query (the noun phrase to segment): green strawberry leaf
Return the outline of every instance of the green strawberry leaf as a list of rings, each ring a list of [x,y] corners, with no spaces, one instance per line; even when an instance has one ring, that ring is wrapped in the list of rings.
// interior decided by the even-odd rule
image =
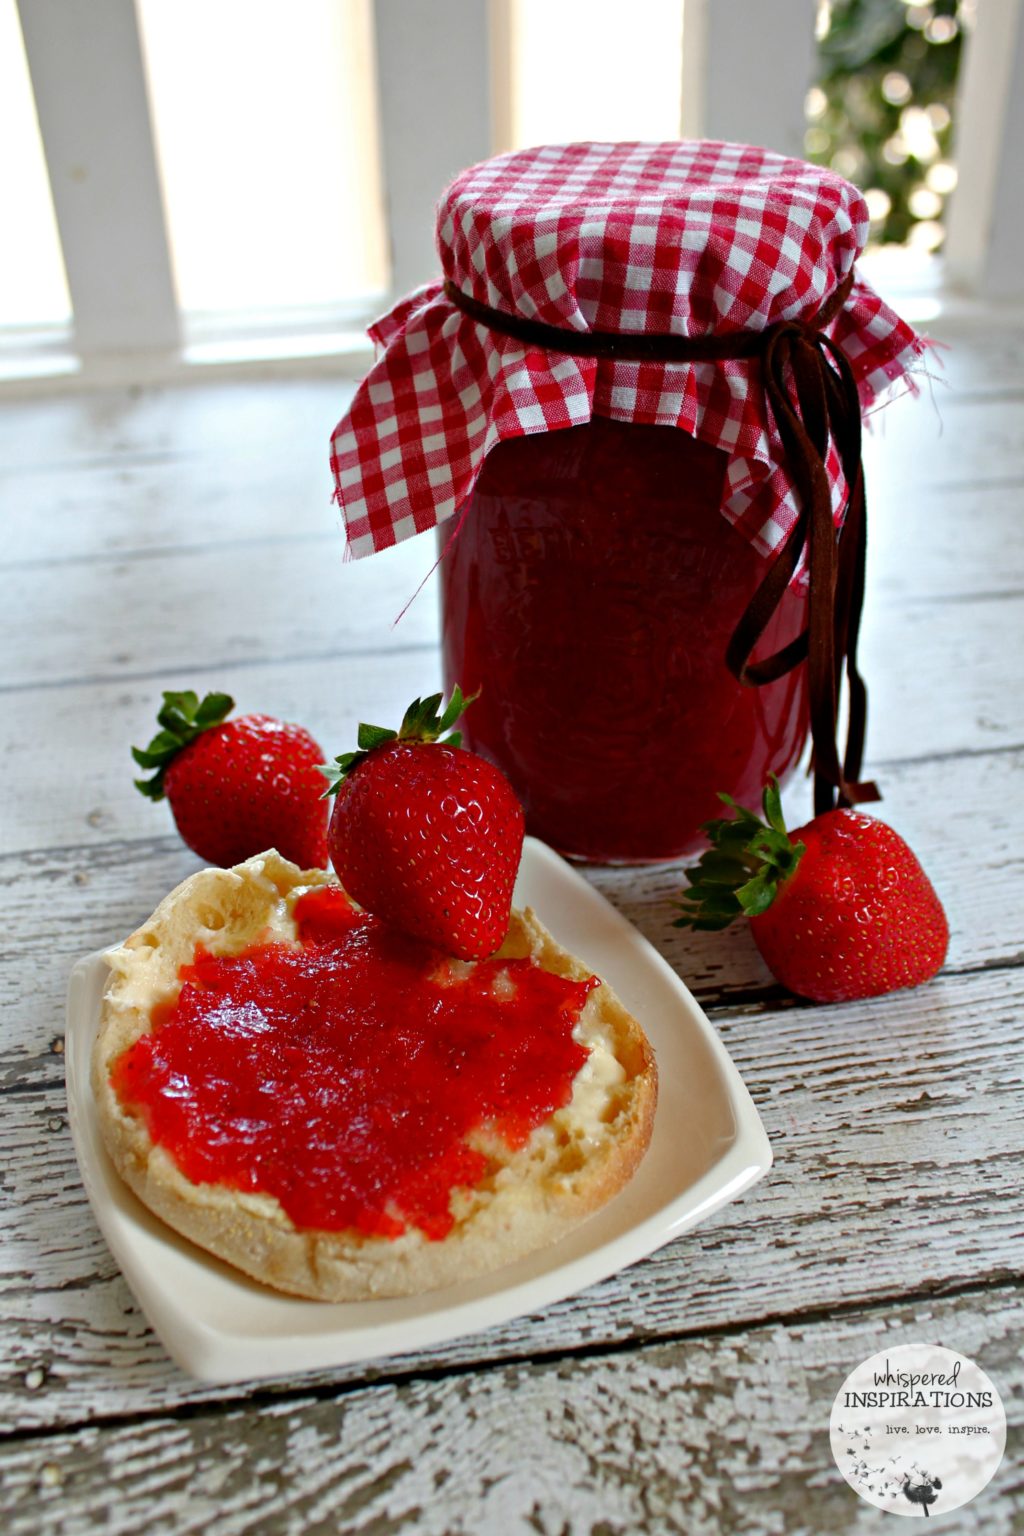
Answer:
[[[727,926],[738,916],[756,917],[767,911],[776,898],[780,885],[793,875],[806,849],[802,842],[794,844],[786,831],[777,779],[772,775],[763,797],[764,821],[723,793],[718,797],[736,813],[734,817],[713,820],[703,825],[711,845],[696,864],[685,871],[689,886],[674,905],[681,914],[673,926],[698,930],[717,930]]]
[[[328,781],[324,798],[337,794],[345,781],[373,751],[396,741],[406,744],[441,744],[455,748],[461,745],[462,733],[449,730],[478,695],[465,696],[456,684],[447,705],[441,710],[443,696],[440,692],[424,699],[416,698],[405,711],[398,731],[364,723],[359,724],[357,735],[357,751],[339,755],[332,764],[320,769]]]
[[[154,801],[158,801],[164,798],[162,775],[157,775],[149,780],[134,780],[135,787],[145,796]]]
[[[735,891],[735,896],[744,914],[749,917],[757,916],[766,911],[773,902],[776,892],[776,877],[774,871],[766,865],[753,877]]]
[[[222,693],[211,693],[206,695],[194,713],[195,724],[201,729],[206,729],[223,722],[234,707],[234,701],[229,695]]]
[[[174,758],[204,731],[222,723],[234,706],[233,698],[223,693],[208,693],[201,702],[194,690],[176,691],[163,691],[163,703],[157,715],[160,730],[145,749],[131,747],[132,757],[139,767],[157,769],[152,779],[133,781],[140,792],[155,801],[164,797],[163,783],[165,771]]]
[[[709,884],[727,886],[734,890],[737,874],[743,867],[739,861],[716,849],[711,849],[702,858],[700,864],[686,869],[684,873],[691,883],[701,879]]]
[[[180,709],[187,718],[193,719],[199,706],[199,699],[197,694],[190,689],[185,691],[164,691],[163,696],[166,706],[172,706]]]
[[[762,800],[764,816],[769,826],[784,837],[786,836],[786,827],[782,812],[779,785],[776,777],[773,773],[769,778],[769,782],[765,787]]]
[[[158,714],[157,719],[163,730],[181,738],[187,737],[194,727],[194,720],[177,704],[165,704]]]
[[[396,731],[385,728],[361,723],[358,728],[357,740],[359,749],[367,752],[385,743],[396,739]]]
[[[442,735],[450,729],[460,717],[468,703],[473,701],[464,699],[461,689],[457,683],[453,688],[451,698],[438,723],[438,734]]]
[[[180,737],[169,731],[162,731],[153,738],[147,749],[132,747],[132,757],[138,765],[144,768],[163,767],[180,748],[181,744]]]
[[[168,730],[187,733],[195,728],[195,718],[199,703],[197,695],[193,691],[181,692],[165,691],[163,695],[164,703],[157,717],[159,724]]]

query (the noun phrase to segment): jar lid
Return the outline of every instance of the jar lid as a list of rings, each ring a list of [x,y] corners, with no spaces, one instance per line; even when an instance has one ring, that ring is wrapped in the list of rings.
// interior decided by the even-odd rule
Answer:
[[[546,146],[499,157],[465,171],[450,185],[439,205],[437,235],[445,283],[432,283],[402,301],[370,329],[381,351],[332,440],[332,466],[352,554],[359,557],[443,522],[465,505],[490,449],[507,438],[579,425],[595,415],[681,429],[729,454],[722,513],[765,555],[779,547],[797,520],[798,507],[756,354],[713,361],[656,361],[618,356],[581,356],[499,329],[479,316],[480,305],[502,317],[558,328],[571,342],[595,332],[696,339],[762,332],[787,320],[804,321],[842,301],[824,329],[850,362],[863,406],[912,369],[925,344],[853,271],[870,223],[858,190],[828,170],[750,146],[704,141]],[[838,457],[831,447],[825,457],[837,519],[847,494]]]

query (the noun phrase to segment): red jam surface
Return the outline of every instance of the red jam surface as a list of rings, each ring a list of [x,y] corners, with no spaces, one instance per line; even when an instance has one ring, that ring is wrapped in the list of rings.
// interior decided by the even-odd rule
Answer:
[[[588,1054],[571,1033],[596,978],[579,983],[550,974],[528,960],[488,960],[467,969],[435,950],[354,909],[340,889],[329,887],[303,895],[294,906],[300,944],[262,943],[234,956],[216,957],[198,948],[193,963],[182,968],[179,996],[154,1010],[153,1027],[115,1061],[111,1079],[122,1103],[142,1114],[150,1134],[191,1181],[274,1195],[297,1226],[395,1237],[411,1224],[436,1240],[451,1229],[450,1196],[455,1187],[475,1185],[488,1171],[488,1157],[466,1144],[473,1131],[491,1128],[513,1149],[571,1097],[573,1080]]]
[[[589,424],[501,443],[489,456],[456,535],[441,528],[444,646],[446,682],[482,692],[462,722],[465,744],[496,762],[510,779],[526,810],[528,830],[571,855],[599,861],[644,861],[680,856],[701,843],[700,823],[722,814],[719,790],[756,805],[770,770],[783,777],[799,759],[807,729],[804,665],[765,688],[743,687],[724,663],[729,638],[766,571],[766,563],[720,513],[726,456],[677,429],[593,419]],[[757,657],[770,655],[804,627],[805,597],[791,589],[759,644]]]

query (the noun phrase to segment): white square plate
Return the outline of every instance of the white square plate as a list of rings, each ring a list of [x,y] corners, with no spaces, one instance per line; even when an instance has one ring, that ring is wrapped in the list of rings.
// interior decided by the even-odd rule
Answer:
[[[642,1023],[657,1055],[659,1099],[651,1145],[636,1175],[624,1191],[564,1240],[490,1275],[418,1297],[332,1305],[286,1297],[259,1285],[186,1241],[149,1213],[117,1176],[102,1142],[89,1082],[89,1063],[107,969],[100,954],[78,962],[70,980],[66,1060],[70,1123],[83,1180],[99,1226],[146,1316],[176,1363],[203,1381],[228,1382],[295,1373],[423,1348],[527,1314],[587,1287],[658,1249],[753,1184],[771,1165],[771,1151],[760,1118],[732,1061],[689,991],[651,944],[576,871],[542,843],[527,838],[516,891],[516,905],[533,907],[561,945],[594,967]]]

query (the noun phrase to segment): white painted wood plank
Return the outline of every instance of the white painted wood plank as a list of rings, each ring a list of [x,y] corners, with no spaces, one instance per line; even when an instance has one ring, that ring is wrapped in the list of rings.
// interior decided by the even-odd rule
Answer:
[[[874,762],[1008,748],[1023,741],[1024,697],[1007,677],[1007,652],[1018,652],[1024,639],[1024,600],[1019,597],[944,604],[920,603],[885,611],[872,603],[865,615],[861,652],[862,668],[870,688],[868,751]]]
[[[815,69],[815,0],[777,0],[771,5],[751,5],[742,0],[684,0],[682,136],[701,137],[761,145],[786,155],[804,159],[805,99]]]
[[[13,1015],[6,1048],[31,1057],[45,1051],[59,1020],[65,970],[78,956],[116,941],[146,919],[162,896],[200,863],[176,838],[168,807],[149,804],[131,788],[132,765],[124,746],[130,734],[110,695],[80,696],[74,714],[56,716],[56,726],[72,739],[95,719],[98,742],[79,748],[80,766],[61,796],[39,797],[40,759],[7,753],[7,796],[13,815],[3,836],[28,851],[0,858],[0,874],[10,946],[4,988]],[[963,970],[1015,961],[1021,954],[1021,874],[1017,807],[1024,753],[996,753],[955,762],[891,765],[881,775],[886,799],[876,810],[914,846],[947,907],[951,924],[950,969]],[[713,1006],[738,998],[778,995],[749,935],[741,926],[716,935],[673,929],[673,900],[683,885],[682,864],[637,869],[587,871],[591,879],[667,957],[704,1003]],[[339,751],[351,744],[357,719],[374,717],[368,700],[356,691],[345,702],[345,723],[329,744]],[[809,785],[798,779],[785,792],[789,824],[800,825],[811,813]],[[395,708],[383,712],[393,718],[413,675],[396,668],[388,685]],[[296,698],[283,690],[258,697],[272,712],[284,714]],[[146,718],[148,698],[130,694],[138,718]],[[46,729],[45,714],[37,710],[25,729]],[[429,688],[435,674],[417,670],[414,679]],[[324,744],[328,736],[313,711],[308,715]]]
[[[43,568],[49,585],[60,580],[57,568],[64,563],[119,564],[214,548],[254,547],[252,562],[257,570],[260,550],[268,571],[282,552],[299,565],[298,545],[306,546],[310,570],[344,559],[344,537],[339,514],[330,502],[319,436],[305,451],[258,454],[252,467],[229,445],[206,455],[124,454],[115,468],[111,462],[44,471],[26,471],[8,480],[0,565],[13,585],[26,565]],[[1024,464],[1019,482],[954,488],[932,487],[912,495],[881,463],[870,477],[868,602],[1021,591],[1024,586],[1024,525],[1016,510],[1024,488]],[[431,534],[408,542],[403,555],[387,558],[409,562],[409,579],[416,581],[434,558]],[[396,602],[402,583],[395,577]]]
[[[756,1096],[780,1157],[769,1180],[740,1205],[641,1267],[533,1320],[387,1367],[401,1373],[610,1343],[709,1328],[1019,1273],[1022,1261],[1018,1210],[1021,970],[1007,967],[1019,953],[1017,757],[996,751],[946,764],[913,760],[936,746],[973,753],[987,740],[1012,741],[1018,717],[1005,699],[1020,605],[1006,599],[1019,579],[1012,502],[992,491],[975,504],[969,475],[1017,476],[1017,404],[979,401],[956,406],[962,432],[936,440],[929,408],[898,452],[894,427],[882,436],[884,505],[898,516],[910,490],[963,477],[964,491],[916,495],[905,525],[876,520],[869,646],[885,677],[875,679],[874,755],[908,758],[884,770],[887,814],[920,850],[952,912],[954,968],[973,969],[918,992],[846,1010],[788,1007],[769,981],[747,935],[684,935],[666,927],[677,870],[605,871],[594,877],[714,1005],[718,1024]],[[155,684],[46,688],[8,695],[1,736],[7,805],[18,814],[26,855],[0,863],[7,877],[6,1021],[0,1043],[8,1184],[0,1274],[0,1409],[9,1424],[53,1425],[219,1398],[182,1381],[144,1326],[92,1226],[69,1151],[56,1043],[67,960],[130,929],[196,861],[167,834],[166,816],[133,795],[125,746],[149,720]],[[374,716],[374,699],[400,707],[437,662],[435,651],[291,664],[283,645],[328,619],[292,614],[276,593],[267,610],[268,660],[237,654],[226,677],[243,706],[306,719],[332,748],[335,725]],[[179,403],[171,426],[162,413],[172,396],[113,406],[93,430],[67,414],[70,482],[96,452],[112,463],[94,465],[100,488],[168,431],[151,485],[164,495],[165,540],[196,540],[195,497],[211,465],[230,462],[232,391],[226,389],[213,412]],[[284,505],[292,482],[286,443],[259,393],[245,397],[248,427],[266,427],[262,462]],[[187,594],[183,571],[225,551],[120,561],[160,571],[144,591],[160,599],[162,581]],[[942,532],[920,565],[923,604],[905,580],[919,529],[932,511]],[[67,630],[62,654],[98,655],[116,628]],[[201,450],[187,496],[179,494],[181,423],[190,421]],[[918,639],[930,657],[913,687],[895,677],[894,649],[910,654]],[[953,506],[987,519],[959,562]],[[328,540],[283,573],[336,592],[316,568]],[[225,478],[216,488],[229,542],[245,536]],[[381,577],[370,628],[375,646],[398,580]],[[79,550],[102,573],[102,491],[93,500],[94,547]],[[75,757],[76,770],[55,793],[54,742]],[[997,556],[1007,540],[995,587],[978,587],[987,565],[974,550]],[[289,395],[295,431],[307,433],[310,404]],[[988,590],[1004,593],[994,602],[933,602]],[[804,789],[793,787],[786,803],[798,819]],[[116,513],[122,533],[131,532],[127,498]],[[223,615],[214,614],[209,633],[231,636]],[[262,592],[253,545],[246,570]],[[235,482],[258,497],[258,476]],[[359,1380],[372,1368],[322,1380]],[[283,563],[262,549],[272,576]]]
[[[121,564],[67,566],[59,585],[42,568],[25,571],[0,612],[0,645],[14,661],[7,686],[150,683],[154,699],[164,686],[233,686],[233,670],[262,664],[292,668],[296,695],[303,691],[303,667],[333,662],[334,674],[319,674],[328,700],[369,679],[374,653],[416,652],[408,674],[414,678],[430,667],[438,615],[430,581],[396,626],[394,622],[431,564],[431,543],[414,540],[367,561],[315,560],[305,545],[280,549],[269,561],[265,548],[214,549]],[[868,602],[861,656],[871,689],[870,754],[875,761],[1011,747],[1024,743],[1024,693],[1007,683],[1007,652],[1024,638],[1024,596],[995,596],[958,601]],[[13,711],[33,707],[26,692],[9,694]],[[246,687],[245,707],[260,707],[262,700]]]
[[[983,488],[938,489],[911,496],[881,473],[876,475],[870,487],[866,612],[881,615],[890,604],[919,603],[934,599],[1015,594],[1024,590],[1024,524],[1018,512],[1024,493],[1024,475],[1019,485],[993,485]]]
[[[204,1530],[215,1536],[274,1531],[416,1532],[429,1536],[468,1532],[589,1536],[600,1532],[685,1532],[687,1536],[719,1536],[722,1531],[801,1536],[878,1530],[877,1511],[859,1502],[834,1467],[827,1433],[832,1401],[847,1372],[878,1349],[881,1334],[891,1346],[937,1337],[978,1361],[999,1385],[1014,1433],[1020,1432],[1024,1309],[1020,1292],[1007,1288],[986,1294],[855,1313],[817,1323],[731,1331],[721,1337],[650,1344],[617,1355],[524,1366],[282,1401],[175,1419],[163,1416],[106,1430],[96,1425],[13,1445],[6,1451],[4,1500],[10,1536],[72,1536],[99,1528],[130,1536],[141,1530]],[[942,1520],[942,1529],[1012,1536],[1024,1514],[1024,1493],[1010,1452],[993,1484],[967,1509]]]
[[[161,687],[225,687],[236,699],[238,712],[260,712],[304,723],[330,758],[354,746],[359,721],[397,724],[410,701],[441,686],[437,651],[393,648],[384,654],[284,664],[238,665],[200,674],[171,670],[160,680],[68,689],[32,690],[10,694],[0,718],[0,757],[5,763],[5,811],[0,827],[0,852],[79,844],[97,848],[113,839],[159,837],[174,831],[167,805],[154,807],[133,789],[132,780],[140,774],[130,757],[130,745],[145,745],[154,731]],[[52,754],[73,749],[74,771],[58,797],[48,791],[56,769]],[[419,600],[428,615],[434,612],[429,591]],[[388,623],[391,612],[385,607],[381,625]]]
[[[4,680],[7,686],[47,685],[72,679],[115,680],[144,676],[153,679],[155,692],[193,674],[200,683],[234,664],[356,655],[434,645],[438,630],[436,589],[431,584],[411,603],[436,560],[432,540],[410,541],[361,562],[346,561],[341,533],[334,541],[230,545],[170,553],[147,560],[75,563],[64,566],[57,582],[48,566],[24,567],[0,611],[0,652],[13,659],[15,671]],[[410,605],[400,624],[395,623],[406,604]],[[339,662],[338,680],[348,670]]]
[[[951,308],[933,321],[920,325],[921,332],[939,343],[939,348],[929,356],[929,367],[938,373],[944,384],[943,395],[953,403],[970,395],[985,395],[991,398],[1024,389],[1024,335],[1019,312],[1002,305],[979,305]]]
[[[128,458],[148,451],[179,454],[187,461],[198,455],[213,466],[219,453],[247,446],[251,458],[235,467],[244,476],[247,463],[314,445],[327,451],[331,430],[355,386],[346,376],[329,379],[315,374],[308,377],[232,381],[200,375],[187,386],[122,388],[106,387],[45,398],[28,397],[6,401],[0,416],[0,447],[6,469],[40,470],[54,466],[80,468],[115,455]]]
[[[1021,161],[1024,156],[1024,7],[1019,0],[991,0],[975,7],[957,94],[955,156],[960,177],[950,206],[945,254],[951,277],[971,290],[993,298],[1024,297],[1024,274],[1019,256],[1024,238],[1024,190],[1021,177]]]
[[[950,923],[949,971],[1018,963],[1023,957],[1020,917],[1024,904],[1024,881],[1019,853],[1019,787],[1024,765],[1024,753],[997,753],[941,762],[893,763],[877,770],[885,798],[871,813],[895,827],[918,854],[944,904]],[[587,871],[592,881],[657,946],[704,1004],[715,1009],[735,1001],[764,995],[772,1007],[781,997],[747,930],[741,925],[713,935],[672,928],[674,900],[683,883],[681,866],[657,866],[644,869]],[[782,797],[789,826],[798,828],[813,815],[811,782],[800,778],[790,781]]]
[[[6,1020],[0,1048],[5,1083],[52,1081],[51,1045],[63,1030],[63,1002],[67,972],[78,957],[120,939],[144,921],[163,896],[201,863],[168,830],[168,819],[162,817],[151,838],[121,842],[103,829],[99,813],[95,844],[37,852],[0,859],[0,879],[7,913],[3,1003]],[[1017,964],[1022,960],[1019,925],[1020,868],[1015,839],[1013,788],[1021,766],[997,757],[978,761],[977,799],[991,806],[983,848],[978,845],[978,802],[963,796],[940,837],[923,788],[929,780],[920,766],[899,774],[899,804],[887,803],[886,814],[918,849],[947,908],[951,920],[950,973]],[[774,984],[747,931],[740,926],[720,934],[694,933],[673,928],[673,903],[683,884],[681,865],[638,871],[589,871],[590,878],[667,958],[708,1009],[758,1004],[772,1010],[790,1001]],[[601,955],[584,956],[600,971]],[[556,930],[558,914],[543,914]],[[950,801],[958,799],[953,780]]]
[[[997,300],[1024,299],[1024,270],[1021,259],[1021,251],[1024,244],[1024,179],[1021,174],[1021,165],[1024,158],[1024,6],[1017,0],[1017,28],[1011,56],[1011,86],[999,149],[999,175],[993,209],[985,276],[985,294]]]
[[[322,537],[340,560],[343,541],[340,515],[332,503],[333,484],[329,466],[329,435],[355,389],[350,380],[241,385],[224,383],[161,391],[96,391],[68,399],[6,405],[0,415],[0,455],[5,471],[0,497],[5,534],[0,564],[104,557],[250,539],[283,540]]]
[[[351,381],[282,381],[208,384],[174,390],[96,391],[65,399],[7,404],[0,416],[0,454],[6,470],[0,496],[6,533],[0,563],[79,558],[255,538],[340,537],[340,519],[332,504],[327,446],[329,435],[352,393]],[[963,520],[959,507],[932,509],[935,494],[985,497],[986,521],[996,493],[977,489],[987,481],[1024,483],[1024,441],[1020,401],[992,399],[993,392],[1024,391],[1024,340],[1019,330],[995,326],[978,342],[973,328],[963,340],[947,325],[951,342],[934,385],[919,400],[898,400],[875,415],[865,448],[873,526],[901,526],[928,562],[931,556],[931,527],[948,515],[954,528]],[[1008,507],[1004,521],[1006,533],[1020,525]]]
[[[382,154],[391,250],[391,288],[398,296],[440,275],[434,240],[436,205],[446,186],[462,169],[488,157],[492,147],[490,45],[487,5],[474,0],[433,0],[429,6],[409,6],[401,0],[375,0],[377,79]]]
[[[79,469],[106,454],[150,451],[179,452],[187,463],[204,454],[215,468],[217,455],[246,448],[248,456],[234,466],[240,476],[277,450],[297,460],[305,446],[323,448],[353,386],[345,377],[240,381],[194,379],[190,385],[176,388],[100,388],[61,396],[5,400],[0,417],[0,449],[6,470],[38,470],[70,464]],[[1024,389],[1024,325],[1020,313],[995,308],[944,312],[920,329],[939,344],[926,357],[924,367],[935,379],[934,400],[943,411],[980,392],[994,398]],[[917,405],[905,399],[896,403],[889,418],[894,425],[933,413],[927,396]]]
[[[777,1156],[774,1169],[755,1191],[649,1261],[533,1319],[434,1351],[419,1361],[349,1369],[334,1379],[358,1380],[381,1369],[418,1369],[434,1361],[468,1361],[626,1340],[636,1335],[703,1329],[1016,1274],[1024,1263],[1017,1185],[1024,1148],[1024,1122],[1016,1112],[1024,1070],[1024,1045],[1017,1024],[1024,998],[1024,969],[1018,967],[943,978],[930,987],[857,1005],[716,1013],[717,1026],[756,1100]],[[45,1045],[34,1062],[19,1062],[6,1052],[0,1154],[7,1173],[0,1199],[0,1221],[6,1234],[0,1258],[0,1421],[48,1424],[221,1394],[183,1382],[141,1322],[87,1209],[67,1130],[59,1055]],[[13,1009],[49,1039],[62,1025],[46,1004],[54,983],[54,943],[43,920],[25,948],[38,994]],[[138,884],[132,864],[120,865],[123,904]]]
[[[326,444],[353,387],[351,380],[312,378],[233,382],[198,381],[181,388],[99,389],[46,399],[8,400],[0,417],[0,446],[6,473],[35,473],[67,467],[77,472],[107,463],[112,455],[130,463],[143,454],[178,455],[185,464],[215,475],[221,455],[236,455],[230,467],[243,484],[250,475],[254,483],[279,454],[297,467],[306,453],[317,452],[326,466]],[[924,365],[935,380],[932,402],[927,393],[918,401],[899,399],[875,418],[887,444],[896,441],[919,417],[936,438],[935,411],[953,410],[983,390],[990,397],[989,406],[998,406],[998,396],[1024,390],[1024,326],[1010,315],[944,315],[923,329],[941,344]]]
[[[85,358],[97,353],[174,350],[179,342],[178,317],[135,10],[133,0],[92,0],[87,8],[56,0],[18,0],[22,27],[73,308],[76,348]]]
[[[868,490],[872,498],[898,487],[907,495],[926,497],[937,489],[957,487],[981,488],[989,483],[1020,482],[1024,450],[1024,413],[1020,400],[971,396],[958,399],[953,391],[946,392],[940,379],[916,398],[896,398],[872,412],[863,444]]]

